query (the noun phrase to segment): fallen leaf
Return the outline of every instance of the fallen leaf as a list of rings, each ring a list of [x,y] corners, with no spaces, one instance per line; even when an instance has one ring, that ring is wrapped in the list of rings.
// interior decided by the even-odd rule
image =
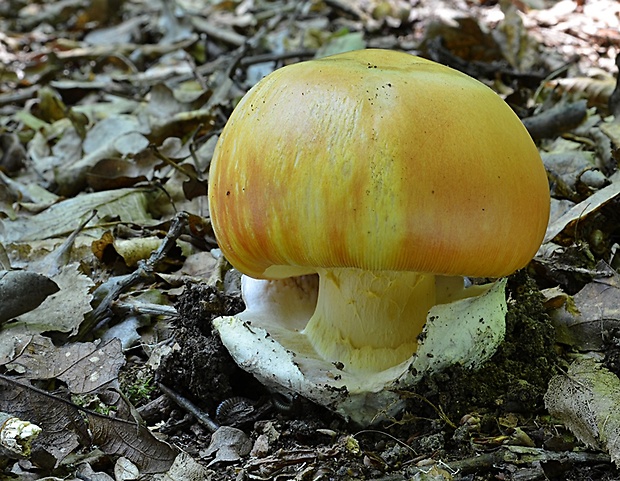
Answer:
[[[12,271],[0,270],[0,324],[30,311],[38,307],[49,296],[59,291],[58,285],[52,280],[47,277],[37,273],[27,271],[13,270]]]
[[[552,378],[549,384],[548,390],[544,397],[545,404],[550,413],[562,421],[575,435],[583,443],[593,448],[607,450],[616,466],[620,466],[620,379],[614,374],[605,368],[601,364],[590,358],[583,358],[573,362],[566,374],[561,374]]]
[[[215,457],[209,464],[209,466],[219,462],[230,462],[237,461],[249,454],[252,448],[252,443],[248,436],[241,430],[233,427],[226,426],[222,426],[213,433],[210,444],[204,453],[205,456],[211,456],[215,455]]]
[[[610,201],[617,197],[620,193],[620,182],[615,182],[600,190],[576,205],[554,222],[548,226],[546,234],[544,239],[544,243],[552,241],[560,234],[574,225],[574,223],[594,212]]]
[[[0,375],[0,409],[17,417],[34,423],[42,429],[38,437],[33,443],[31,459],[38,467],[53,468],[63,459],[81,444],[88,444],[89,436],[86,424],[79,411],[66,400],[6,376]]]
[[[116,462],[114,468],[115,481],[129,481],[138,480],[140,473],[138,467],[125,457],[120,457]]]
[[[121,349],[121,342],[117,339],[113,339],[105,343],[69,343],[57,348],[49,338],[40,335],[30,336],[21,336],[15,340],[13,350],[17,355],[9,360],[5,358],[6,368],[20,373],[20,377],[32,380],[44,380],[57,379],[66,383],[69,390],[72,394],[81,394],[90,393],[105,387],[118,387],[117,379],[120,369],[125,363],[125,358]]]
[[[148,146],[148,140],[141,134],[149,134],[149,128],[143,125],[137,116],[120,114],[105,119],[97,123],[87,133],[82,146],[85,155],[69,165],[64,165],[62,169],[58,169],[56,173],[56,181],[58,185],[58,191],[63,194],[72,193],[76,190],[80,190],[85,181],[85,177],[89,169],[102,159],[113,157],[129,152],[136,153]]]
[[[122,189],[84,194],[58,203],[38,214],[30,217],[21,217],[13,221],[7,220],[0,221],[0,241],[5,244],[13,242],[26,242],[68,235],[80,224],[83,218],[91,214],[92,210],[97,210],[97,218],[89,226],[90,230],[108,216],[116,218],[123,222],[145,225],[151,225],[155,223],[147,212],[148,196],[148,190],[128,188]]]
[[[162,473],[168,470],[174,461],[177,451],[168,444],[157,439],[143,423],[140,419],[134,419],[133,408],[121,397],[115,417],[102,416],[89,410],[85,412],[92,435],[92,442],[106,453],[125,457],[138,466],[142,474]]]
[[[202,481],[210,479],[210,471],[196,461],[187,453],[181,452],[177,456],[169,470],[164,474],[157,474],[152,478],[156,481]]]
[[[29,333],[55,331],[76,334],[85,314],[92,310],[90,303],[92,298],[91,291],[94,284],[92,280],[81,272],[78,264],[73,263],[62,267],[59,273],[51,278],[61,289],[49,297],[37,308],[18,317],[13,326],[27,326]]]
[[[176,457],[176,450],[169,445],[155,438],[148,428],[131,414],[133,410],[121,396],[118,403],[115,417],[109,417],[80,407],[62,398],[9,377],[0,374],[0,409],[20,418],[33,421],[43,430],[33,445],[32,461],[41,467],[54,468],[63,459],[80,445],[87,446],[96,445],[108,455],[124,456],[137,466],[143,474],[161,473],[168,470]]]
[[[603,262],[600,262],[597,267],[600,277],[587,284],[575,296],[566,296],[560,306],[548,312],[556,330],[559,342],[569,345],[579,350],[601,350],[609,338],[611,332],[620,328],[620,275],[614,270]],[[558,294],[554,293],[553,297],[558,298]]]

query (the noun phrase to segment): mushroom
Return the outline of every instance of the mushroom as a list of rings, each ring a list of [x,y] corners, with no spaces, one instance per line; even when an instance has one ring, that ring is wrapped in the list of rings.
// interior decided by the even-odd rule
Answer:
[[[344,397],[336,401],[333,393],[360,392],[366,403],[369,391],[376,394],[370,413],[357,420],[363,424],[395,398],[378,395],[397,382],[400,387],[420,355],[422,331],[429,330],[434,309],[455,302],[469,309],[478,302],[486,313],[466,328],[462,319],[451,319],[441,331],[439,342],[459,338],[463,353],[477,358],[471,362],[444,346],[443,352],[428,353],[430,357],[455,357],[438,360],[440,367],[455,362],[473,365],[491,355],[503,336],[505,304],[504,284],[464,289],[462,276],[501,278],[526,265],[535,254],[545,234],[549,213],[549,185],[538,151],[518,117],[490,88],[458,71],[402,52],[366,49],[290,65],[271,73],[251,89],[235,108],[217,143],[209,176],[209,201],[211,220],[222,253],[244,275],[243,289],[247,310],[235,318],[220,318],[213,323],[238,363],[278,390],[298,392],[326,405],[338,405],[342,415],[360,418],[358,404],[343,413]],[[274,361],[275,351],[291,361],[285,370],[283,360]],[[479,297],[493,299],[494,307],[489,308]],[[493,331],[491,343],[482,331]],[[333,395],[322,396],[328,385]],[[479,328],[488,320],[491,327]]]

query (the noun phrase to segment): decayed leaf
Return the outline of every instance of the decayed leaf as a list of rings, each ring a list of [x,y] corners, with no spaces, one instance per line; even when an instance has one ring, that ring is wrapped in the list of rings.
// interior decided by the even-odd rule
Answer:
[[[106,158],[101,160],[90,169],[86,176],[88,184],[93,188],[98,191],[118,188],[129,187],[139,182],[146,181],[147,177],[142,172],[136,162],[131,162],[127,160],[119,158]]]
[[[99,446],[104,452],[125,457],[138,466],[143,474],[161,473],[167,471],[174,461],[177,453],[175,449],[166,443],[157,439],[143,423],[140,419],[135,419],[136,415],[131,406],[121,397],[116,416],[112,418],[89,411],[85,411],[92,435],[93,443]]]
[[[56,174],[56,180],[59,186],[59,191],[63,193],[73,192],[76,186],[80,190],[85,179],[87,171],[102,159],[118,156],[127,153],[136,153],[147,147],[149,142],[142,134],[149,134],[149,129],[141,123],[139,119],[134,116],[122,114],[107,118],[95,124],[93,128],[86,134],[82,147],[86,155],[70,165],[58,170]]]
[[[147,428],[130,414],[131,408],[122,398],[117,410],[116,417],[108,417],[82,408],[64,399],[8,377],[0,375],[0,409],[23,419],[30,419],[43,429],[33,445],[32,461],[39,466],[50,468],[57,466],[59,462],[81,444],[85,446],[96,444],[105,454],[124,456],[137,465],[141,472],[145,474],[165,472],[172,464],[177,452],[167,444],[155,438]]]
[[[130,43],[139,31],[143,24],[148,21],[148,15],[142,15],[130,18],[125,21],[113,26],[105,28],[98,28],[87,33],[83,40],[91,45],[107,45],[125,43]]]
[[[594,153],[581,151],[575,142],[575,150],[565,150],[558,152],[553,152],[543,153],[541,156],[543,160],[545,167],[556,176],[560,178],[567,186],[574,190],[580,175],[586,171],[595,167],[594,162]]]
[[[23,167],[26,156],[26,152],[23,146],[19,141],[19,137],[15,134],[3,133],[0,136],[0,172],[3,171],[10,173],[16,172]]]
[[[47,277],[33,272],[14,270],[16,271],[0,271],[0,324],[34,309],[38,306],[50,295],[56,293],[59,289],[58,285]]]
[[[483,30],[475,19],[470,17],[463,17],[454,19],[454,23],[433,22],[427,28],[422,46],[431,50],[435,47],[434,42],[440,43],[442,47],[446,48],[451,54],[471,62],[475,61],[482,62],[491,62],[503,60],[503,54],[493,35]]]
[[[616,83],[615,79],[609,75],[603,78],[581,77],[576,77],[552,80],[547,84],[551,87],[557,87],[567,92],[583,94],[581,95],[588,99],[591,104],[603,105],[606,106],[615,87]]]
[[[27,419],[34,423],[41,428],[41,432],[37,439],[33,442],[31,460],[36,464],[42,467],[53,468],[66,456],[81,444],[87,443],[89,436],[86,425],[78,410],[69,402],[59,397],[7,377],[0,375],[0,410],[4,411],[22,419]]]
[[[48,207],[57,201],[58,197],[37,184],[30,182],[24,183],[11,178],[6,175],[0,170],[0,182],[6,186],[14,197],[18,199],[18,204],[30,211],[38,211]]]
[[[114,469],[115,481],[133,481],[139,479],[140,472],[137,466],[128,459],[124,457],[120,457],[115,464]]]
[[[500,2],[501,8],[504,14],[504,19],[493,31],[494,37],[503,53],[505,59],[515,68],[520,71],[524,72],[533,70],[536,64],[539,60],[539,43],[528,32],[524,25],[517,8],[512,2]]]
[[[591,447],[608,451],[615,464],[620,467],[620,379],[614,374],[589,357],[574,361],[570,367],[567,374],[560,374],[551,379],[548,390],[544,398],[546,407],[552,415],[560,419],[582,442]]]
[[[617,149],[620,145],[620,124],[619,119],[614,118],[613,121],[605,121],[600,124],[600,129],[610,140]]]
[[[601,273],[601,276],[583,287],[578,293],[571,297],[553,292],[552,296],[556,299],[563,298],[558,307],[550,312],[550,316],[555,326],[559,342],[570,345],[577,349],[586,350],[598,350],[603,348],[605,340],[609,337],[609,330],[620,329],[620,275],[602,261],[597,265],[597,272]]]
[[[29,379],[58,379],[66,383],[69,390],[72,394],[82,394],[92,392],[105,386],[118,385],[117,378],[119,370],[125,363],[125,358],[121,349],[121,342],[117,339],[113,339],[102,345],[98,345],[94,343],[70,343],[57,348],[49,338],[37,335],[32,337],[20,336],[15,340],[12,352],[16,353],[7,365],[7,369],[13,369],[20,373],[21,377]],[[0,360],[0,364],[5,363],[10,359]]]

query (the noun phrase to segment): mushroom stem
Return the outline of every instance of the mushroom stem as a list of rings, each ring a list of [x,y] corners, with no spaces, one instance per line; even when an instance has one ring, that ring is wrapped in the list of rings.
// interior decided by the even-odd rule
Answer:
[[[410,358],[417,348],[418,338],[426,321],[427,312],[435,303],[435,275],[413,272],[371,271],[354,268],[337,268],[333,269],[319,269],[319,291],[316,310],[305,328],[304,332],[319,355],[332,362],[342,362],[348,372],[380,371],[396,365]]]

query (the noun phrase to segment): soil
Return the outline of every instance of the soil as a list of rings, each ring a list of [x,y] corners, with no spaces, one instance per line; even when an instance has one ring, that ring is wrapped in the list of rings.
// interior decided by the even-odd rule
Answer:
[[[476,481],[503,479],[612,480],[620,476],[606,455],[585,452],[581,458],[571,454],[578,443],[545,412],[543,398],[549,379],[566,367],[556,349],[554,331],[545,312],[542,296],[534,281],[523,270],[510,277],[508,285],[509,306],[506,339],[496,354],[476,372],[454,367],[423,380],[414,392],[402,392],[409,404],[403,415],[387,424],[369,429],[360,429],[320,407],[303,399],[283,400],[271,393],[236,366],[210,325],[212,319],[221,315],[232,315],[244,309],[239,297],[225,295],[213,288],[202,285],[189,285],[177,308],[182,315],[175,328],[175,348],[160,366],[157,380],[190,400],[218,423],[239,427],[248,434],[253,444],[253,456],[230,463],[209,464],[213,458],[206,450],[212,436],[208,428],[174,407],[163,430],[173,442],[209,467],[214,480],[245,479],[366,479],[371,480],[446,479]]]

